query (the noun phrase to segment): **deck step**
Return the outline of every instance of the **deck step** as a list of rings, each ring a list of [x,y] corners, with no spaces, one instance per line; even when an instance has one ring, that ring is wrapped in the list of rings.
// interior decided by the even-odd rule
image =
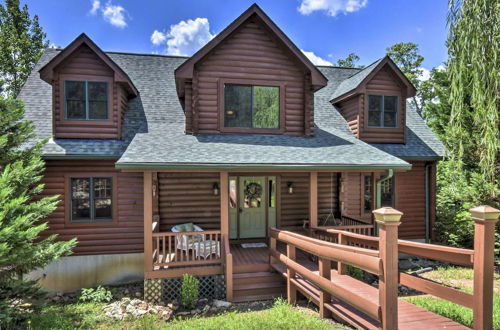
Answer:
[[[264,294],[260,295],[254,295],[238,296],[234,297],[233,302],[237,303],[240,302],[260,301],[267,300],[273,300],[280,297],[284,297],[287,295],[283,294]]]
[[[233,292],[235,301],[250,301],[268,299],[273,299],[283,295],[286,291],[286,283],[282,276],[276,272],[262,271],[255,272],[234,274],[233,277]]]
[[[257,272],[253,273],[239,273],[233,275],[233,281],[234,285],[241,284],[249,283],[270,282],[279,282],[283,280],[282,276],[275,272]]]

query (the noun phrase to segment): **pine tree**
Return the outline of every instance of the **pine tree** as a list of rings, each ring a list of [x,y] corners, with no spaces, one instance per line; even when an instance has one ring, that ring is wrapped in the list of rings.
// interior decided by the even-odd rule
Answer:
[[[76,243],[75,240],[60,242],[55,241],[55,235],[43,239],[39,236],[48,226],[42,221],[55,210],[59,196],[53,196],[41,198],[37,196],[42,190],[43,186],[40,182],[44,168],[44,163],[41,157],[42,146],[47,141],[32,142],[35,136],[33,122],[23,120],[24,106],[20,100],[0,99],[0,329],[23,318],[26,312],[37,307],[36,301],[43,296],[44,292],[39,287],[36,281],[30,280],[23,280],[23,275],[37,268],[45,266],[60,257],[69,254]]]
[[[39,24],[37,14],[30,18],[27,5],[24,5],[22,9],[19,6],[19,0],[6,0],[4,5],[0,5],[0,90],[3,94],[13,97],[17,96],[20,90],[42,53],[44,48],[48,47],[48,41],[45,40],[46,36]]]

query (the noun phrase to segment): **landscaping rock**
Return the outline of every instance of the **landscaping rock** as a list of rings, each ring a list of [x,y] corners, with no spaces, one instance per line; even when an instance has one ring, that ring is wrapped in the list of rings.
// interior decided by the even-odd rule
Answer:
[[[161,319],[166,320],[170,319],[173,313],[172,309],[166,306],[156,305],[137,299],[124,298],[119,301],[114,302],[103,307],[106,316],[118,320],[122,320],[128,317],[137,318],[142,318],[146,313],[153,314],[157,314]]]
[[[213,306],[217,308],[218,309],[225,309],[230,308],[232,304],[230,302],[219,300],[213,300]]]

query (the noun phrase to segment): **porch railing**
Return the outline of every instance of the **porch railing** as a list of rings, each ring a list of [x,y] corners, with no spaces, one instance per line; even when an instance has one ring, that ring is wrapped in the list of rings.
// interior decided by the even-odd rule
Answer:
[[[220,230],[211,230],[209,231],[179,232],[156,232],[152,233],[153,247],[153,269],[158,270],[167,269],[173,267],[179,267],[203,265],[222,264],[223,260],[223,242]]]

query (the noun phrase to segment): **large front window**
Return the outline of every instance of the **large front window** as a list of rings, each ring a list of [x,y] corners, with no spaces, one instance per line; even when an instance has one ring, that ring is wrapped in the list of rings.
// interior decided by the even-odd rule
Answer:
[[[279,129],[280,95],[280,88],[273,86],[252,86],[246,85],[224,84],[224,126],[230,128],[254,128],[275,129]]]
[[[370,127],[397,128],[398,110],[398,96],[374,95],[368,95],[368,126]]]
[[[110,221],[112,220],[112,178],[101,178],[88,177],[84,178],[71,178],[71,221],[76,222],[87,222]]]
[[[65,95],[65,115],[68,120],[108,120],[108,89],[107,82],[85,81],[69,81],[65,81],[64,91]]]

